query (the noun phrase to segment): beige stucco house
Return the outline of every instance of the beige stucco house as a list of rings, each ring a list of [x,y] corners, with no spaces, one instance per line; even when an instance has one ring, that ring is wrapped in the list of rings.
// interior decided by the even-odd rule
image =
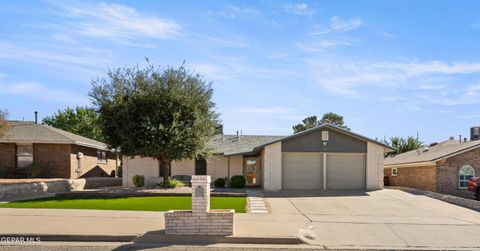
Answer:
[[[185,160],[172,163],[171,175],[211,175],[213,179],[242,175],[246,178],[247,186],[261,187],[266,190],[297,189],[301,190],[352,189],[383,189],[383,167],[384,153],[394,150],[388,146],[355,133],[347,131],[332,125],[326,124],[287,137],[277,136],[216,135],[210,142],[214,153],[212,157],[206,160]],[[138,157],[124,157],[123,162],[123,186],[133,186],[132,179],[134,175],[145,175],[146,183],[151,185],[161,180],[157,162],[151,158],[143,158]]]

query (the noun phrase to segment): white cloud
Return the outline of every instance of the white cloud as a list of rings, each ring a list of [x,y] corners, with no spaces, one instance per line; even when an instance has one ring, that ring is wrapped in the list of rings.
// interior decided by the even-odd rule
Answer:
[[[330,27],[333,31],[340,32],[344,32],[352,30],[359,28],[362,24],[362,20],[358,18],[355,18],[347,20],[341,18],[337,16],[335,16],[330,19]]]
[[[294,75],[295,73],[293,69],[273,68],[263,68],[251,65],[243,60],[236,58],[217,58],[214,63],[187,63],[188,67],[190,67],[197,72],[205,76],[206,79],[220,80],[223,81],[235,79],[243,77],[264,78],[281,78]]]
[[[402,89],[418,91],[429,92],[429,96],[422,97],[426,101],[430,103],[449,105],[464,104],[480,103],[480,87],[476,85],[472,86],[465,82],[462,86],[468,86],[462,89],[452,86],[457,77],[473,74],[480,74],[480,63],[474,62],[455,62],[451,63],[439,61],[404,61],[394,62],[388,61],[378,62],[354,60],[336,57],[327,57],[320,59],[312,59],[307,61],[313,79],[322,87],[334,94],[355,97],[364,97],[362,89],[371,86],[378,88]],[[424,83],[425,79],[429,80],[428,84]]]
[[[347,40],[343,39],[321,39],[316,41],[308,42],[300,42],[296,44],[296,47],[300,50],[308,52],[323,52],[327,50],[335,47],[344,46],[350,46],[354,44],[354,42],[352,41]]]
[[[217,12],[217,15],[221,17],[230,18],[238,18],[243,19],[252,18],[258,16],[259,13],[258,10],[252,7],[244,7],[228,4],[224,9],[224,10]]]
[[[99,55],[100,51],[94,51],[83,48],[76,48],[70,53],[59,52],[58,48],[54,48],[57,50],[48,50],[49,48],[45,47],[44,50],[39,50],[19,45],[14,43],[0,42],[0,59],[8,60],[23,61],[43,63],[49,62],[61,65],[70,64],[97,67],[107,64],[110,61],[106,55]]]
[[[343,19],[337,16],[334,16],[330,18],[329,23],[327,26],[323,25],[318,25],[313,29],[315,30],[309,34],[312,35],[324,35],[332,33],[343,33],[349,31],[354,30],[360,27],[363,23],[362,19],[358,18],[347,19]]]
[[[82,96],[72,92],[60,90],[55,88],[50,89],[43,85],[37,83],[25,82],[24,83],[8,84],[0,83],[0,93],[25,96],[35,99],[41,99],[39,100],[49,101],[60,102],[64,104],[77,105],[83,106],[89,104],[89,100],[86,96]]]
[[[305,3],[290,3],[284,6],[284,11],[298,15],[308,16],[312,16],[316,11],[316,10],[310,7]]]
[[[97,37],[111,39],[125,39],[130,40],[138,37],[142,37],[160,39],[168,38],[178,35],[181,28],[179,24],[172,20],[165,19],[140,13],[135,9],[124,5],[118,4],[98,3],[94,4],[80,3],[76,2],[71,4],[56,2],[52,4],[61,9],[59,14],[66,17],[70,20],[68,24],[72,26],[72,30],[81,34],[92,37]]]

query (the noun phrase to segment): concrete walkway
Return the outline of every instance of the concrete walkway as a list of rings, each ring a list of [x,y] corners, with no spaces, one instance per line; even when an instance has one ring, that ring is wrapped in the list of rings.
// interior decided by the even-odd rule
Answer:
[[[313,192],[283,192],[285,201],[289,201],[301,215],[305,217],[309,222],[302,231],[312,239],[304,238],[307,243],[329,248],[348,248],[429,249],[480,249],[480,213],[478,212],[421,195],[414,195],[403,191],[387,189],[373,192],[357,191]],[[284,210],[284,207],[278,207],[268,199],[273,213]]]
[[[352,192],[346,191],[335,193],[321,193],[291,192],[263,193],[271,211],[267,214],[235,214],[235,235],[249,237],[295,237],[303,234],[312,238],[303,240],[319,248],[414,249],[465,249],[469,250],[480,249],[480,213],[420,195],[414,195],[398,190],[383,190],[371,192],[357,191]],[[80,210],[43,209],[0,209],[0,234],[23,234],[28,235],[43,234],[116,235],[141,235],[145,233],[164,229],[163,212]]]
[[[164,230],[164,217],[163,212],[124,211],[98,210],[54,209],[20,209],[0,208],[0,236],[7,234],[42,235],[54,235],[58,234],[67,235],[97,235],[110,236],[142,235],[148,232]],[[310,222],[302,216],[297,214],[276,215],[272,214],[235,214],[235,235],[246,237],[297,237],[296,230]]]

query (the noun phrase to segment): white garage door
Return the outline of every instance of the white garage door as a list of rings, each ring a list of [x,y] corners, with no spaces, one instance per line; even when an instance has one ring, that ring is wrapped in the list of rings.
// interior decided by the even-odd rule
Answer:
[[[365,173],[365,154],[327,154],[327,189],[365,189],[366,185],[365,180],[366,171]]]
[[[323,172],[322,165],[323,161],[321,153],[282,153],[282,164],[283,168],[282,173],[282,185],[283,189],[323,189]]]

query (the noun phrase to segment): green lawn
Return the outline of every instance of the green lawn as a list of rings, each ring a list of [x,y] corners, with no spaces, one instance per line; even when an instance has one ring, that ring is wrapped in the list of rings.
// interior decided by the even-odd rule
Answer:
[[[165,196],[143,197],[124,197],[120,198],[96,197],[88,198],[62,197],[58,196],[56,197],[46,198],[34,200],[4,203],[0,203],[0,208],[40,208],[63,209],[84,209],[107,210],[121,210],[144,211],[157,211],[180,210],[186,210],[191,209],[191,197],[185,196]],[[235,209],[235,213],[245,213],[246,209],[246,197],[211,197],[211,209]]]

